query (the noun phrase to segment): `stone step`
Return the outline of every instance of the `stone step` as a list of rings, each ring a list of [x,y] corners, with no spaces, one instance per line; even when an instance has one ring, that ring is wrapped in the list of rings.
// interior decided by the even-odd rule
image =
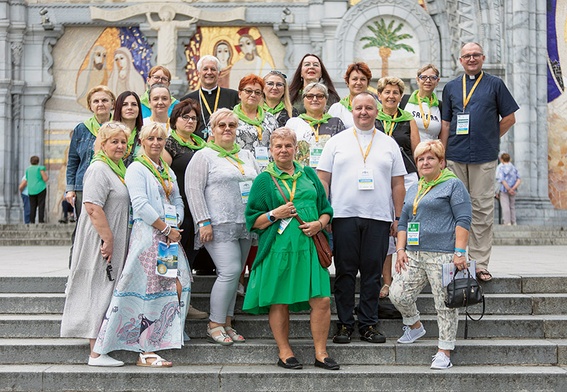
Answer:
[[[21,237],[25,237],[28,239],[32,239],[34,240],[47,238],[48,239],[70,239],[73,230],[57,231],[51,231],[47,230],[41,231],[37,230],[29,231],[4,231],[0,232],[0,239],[5,241],[11,239],[15,241],[17,240],[24,239]]]
[[[540,340],[471,339],[459,340],[452,354],[452,362],[456,365],[554,365],[567,363],[567,340]],[[266,365],[275,364],[278,354],[277,345],[273,339],[250,339],[245,343],[225,347],[210,343],[202,339],[193,339],[180,350],[165,350],[159,354],[178,365],[217,365],[222,364],[245,365]],[[382,344],[375,344],[354,340],[349,344],[335,344],[329,340],[327,349],[330,355],[342,365],[428,365],[437,349],[437,340],[423,338],[412,345],[397,344],[393,338]],[[85,364],[89,350],[88,341],[83,339],[59,339],[0,339],[0,365],[19,364]],[[306,362],[314,358],[313,342],[309,339],[292,339],[290,342],[297,357]],[[126,351],[115,351],[111,356],[133,366],[136,360],[136,354]]]
[[[27,238],[22,238],[16,239],[12,238],[8,239],[0,239],[0,246],[63,246],[71,246],[70,234],[68,239],[64,238],[37,238],[33,239]]]
[[[511,275],[505,276],[496,276],[492,281],[481,283],[485,294],[514,294],[561,293],[567,293],[567,276],[525,276],[523,277]],[[62,293],[65,291],[66,277],[57,276],[53,277],[37,277],[23,276],[21,277],[0,277],[0,293]],[[196,294],[201,293],[210,293],[212,287],[216,278],[215,276],[195,276],[192,286],[192,292]],[[426,287],[423,292],[427,294],[431,292],[430,288]],[[22,275],[34,273],[30,271],[22,271]],[[331,276],[331,288],[333,287],[335,278]],[[359,288],[359,281],[357,278],[357,292]]]
[[[60,391],[64,390],[83,391],[101,390],[124,391],[138,390],[163,392],[172,391],[324,391],[406,391],[417,390],[425,392],[458,390],[463,391],[529,391],[534,390],[567,391],[567,369],[559,366],[456,366],[445,371],[433,371],[427,366],[398,366],[346,365],[334,372],[315,368],[310,364],[300,371],[282,369],[273,365],[235,365],[175,366],[169,369],[152,369],[130,366],[115,368],[96,368],[83,365],[0,365],[0,390],[43,391]]]
[[[567,315],[485,315],[481,321],[469,321],[469,329],[468,333],[470,338],[543,339],[562,339],[567,338]],[[0,338],[53,338],[59,336],[60,329],[61,315],[44,314],[38,315],[0,314]],[[246,337],[252,339],[267,339],[272,337],[267,316],[236,315],[235,327]],[[291,317],[290,326],[290,338],[306,339],[311,337],[308,315],[294,313]],[[378,328],[387,338],[397,338],[401,335],[402,324],[401,320],[384,319],[379,321]],[[197,339],[206,339],[206,320],[187,320],[185,329],[190,336]],[[423,315],[421,319],[427,331],[429,336],[438,336],[438,327],[435,315]],[[459,315],[458,339],[464,337],[464,315]],[[336,316],[333,315],[329,338],[335,333]],[[358,331],[354,332],[353,339],[358,339]]]
[[[485,314],[517,314],[526,315],[567,314],[567,294],[486,294],[486,303]],[[61,314],[64,308],[65,294],[39,293],[18,293],[16,294],[0,294],[0,314]],[[436,314],[432,294],[421,294],[418,298],[417,305],[421,314]],[[210,294],[192,294],[191,299],[192,306],[203,311],[210,312]],[[241,311],[244,298],[238,296],[235,310],[237,314],[245,314]],[[470,314],[480,314],[483,306],[479,304],[468,308]],[[334,299],[331,299],[331,312],[336,314],[336,305]],[[380,301],[388,304],[388,299]]]
[[[493,245],[528,245],[532,246],[537,245],[567,245],[567,226],[537,226],[523,225],[513,226],[495,225],[493,235]]]

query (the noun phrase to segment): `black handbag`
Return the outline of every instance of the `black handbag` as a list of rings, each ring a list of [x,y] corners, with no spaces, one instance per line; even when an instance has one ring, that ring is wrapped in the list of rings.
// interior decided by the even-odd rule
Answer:
[[[467,339],[468,335],[468,324],[467,322],[469,318],[474,321],[478,321],[481,320],[485,312],[485,300],[482,288],[476,279],[471,275],[467,268],[465,271],[466,277],[457,279],[453,278],[446,288],[447,292],[445,304],[448,308],[457,308],[464,307],[466,315],[465,320],[465,325],[464,338]],[[482,302],[482,313],[478,319],[472,318],[468,312],[468,306],[477,304]],[[455,275],[459,272],[455,269]]]

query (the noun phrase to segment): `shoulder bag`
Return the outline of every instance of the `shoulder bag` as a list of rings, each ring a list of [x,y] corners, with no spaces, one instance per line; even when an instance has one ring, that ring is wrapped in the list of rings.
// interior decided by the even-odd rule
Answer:
[[[332,252],[326,236],[323,231],[319,231],[317,234],[310,238],[314,241],[318,257],[320,263],[323,268],[327,268],[331,265],[332,261]],[[274,176],[271,177],[286,203],[288,202],[287,198],[284,193]],[[305,223],[297,214],[295,217],[299,223],[301,225]]]
[[[447,290],[447,294],[445,304],[448,308],[457,308],[464,307],[466,315],[465,320],[465,325],[464,338],[467,339],[468,335],[468,318],[474,321],[479,321],[484,316],[485,310],[485,300],[482,288],[476,279],[471,276],[470,272],[467,268],[465,271],[466,277],[457,279],[453,278],[446,288]],[[468,306],[477,304],[482,302],[482,313],[478,319],[473,319],[468,312]],[[458,271],[455,267],[455,276]]]

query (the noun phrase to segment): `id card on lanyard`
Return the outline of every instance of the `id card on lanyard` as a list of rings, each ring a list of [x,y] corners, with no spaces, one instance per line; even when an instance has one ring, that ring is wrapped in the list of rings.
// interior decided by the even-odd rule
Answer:
[[[419,239],[420,223],[418,222],[409,222],[408,224],[407,237],[407,245],[419,245]]]
[[[482,71],[479,77],[478,77],[470,91],[467,96],[466,89],[466,75],[463,75],[462,80],[462,93],[463,111],[457,114],[456,135],[469,135],[470,119],[470,113],[466,113],[465,110],[473,94],[483,77],[483,73]]]
[[[252,180],[249,180],[245,181],[240,181],[239,184],[242,202],[243,204],[247,204],[252,184]]]
[[[470,114],[468,113],[458,113],[457,116],[456,134],[459,135],[467,135],[469,134]]]
[[[255,157],[257,162],[260,167],[266,167],[269,163],[269,159],[268,148],[266,147],[260,146],[256,146],[255,149]]]
[[[169,226],[173,227],[177,227],[177,214],[175,206],[170,204],[166,202],[165,204],[164,202],[165,223]]]
[[[364,168],[359,172],[358,181],[358,189],[361,190],[372,190],[374,189],[374,185],[373,170],[371,169]]]

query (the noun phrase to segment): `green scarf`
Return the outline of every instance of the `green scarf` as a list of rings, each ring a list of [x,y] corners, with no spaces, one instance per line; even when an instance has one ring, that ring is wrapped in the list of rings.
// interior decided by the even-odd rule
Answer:
[[[107,164],[117,176],[118,176],[122,183],[125,183],[124,179],[126,172],[126,168],[121,158],[117,164],[111,159],[107,156],[105,152],[101,149],[92,157],[91,164],[96,161],[101,161]]]
[[[232,150],[228,151],[214,143],[214,142],[211,141],[206,144],[206,146],[220,153],[217,155],[222,158],[230,157],[232,159],[237,162],[241,164],[245,163],[237,157],[236,158],[236,154],[240,151],[240,147],[238,144],[234,143]]]
[[[352,109],[350,95],[347,96],[343,98],[339,101],[349,112],[352,112]]]
[[[430,107],[439,106],[439,102],[437,97],[435,93],[432,93],[431,99],[430,99],[426,97],[419,97],[418,92],[419,94],[419,90],[417,90],[413,92],[408,100],[408,103],[419,105],[419,101],[426,102],[429,106]]]
[[[327,123],[330,118],[332,118],[331,114],[325,113],[324,113],[322,118],[320,119],[316,119],[307,115],[306,113],[299,114],[299,118],[303,119],[305,121],[312,127],[318,125]]]
[[[423,176],[419,180],[419,188],[417,189],[422,190],[430,188],[428,187],[433,187],[448,180],[452,178],[457,178],[457,176],[450,170],[446,168],[441,171],[441,172],[439,176],[435,179],[431,181],[427,182]]]
[[[241,104],[238,104],[234,107],[233,111],[241,121],[245,122],[245,123],[259,127],[262,127],[262,124],[265,118],[265,113],[266,113],[262,107],[263,106],[258,106],[257,113],[257,118],[255,119],[251,119],[242,111]]]
[[[285,109],[285,104],[281,101],[273,108],[269,107],[267,103],[265,101],[262,108],[267,112],[271,114],[276,115],[280,112]]]
[[[166,180],[171,181],[169,174],[169,167],[165,161],[160,157],[160,162],[163,169],[162,171],[158,171],[152,162],[147,156],[142,154],[142,155],[135,157],[134,160],[142,164],[151,171],[156,178],[162,182]]]
[[[93,136],[97,137],[98,133],[99,130],[101,125],[96,118],[96,116],[94,116],[84,121],[84,124]]]
[[[134,145],[137,132],[137,131],[136,127],[134,127],[129,136],[127,144],[127,149],[126,153],[124,157],[125,158],[129,156],[133,153]]]
[[[188,148],[192,150],[199,150],[205,147],[207,143],[201,138],[197,135],[191,134],[190,137],[194,144],[189,142],[185,142],[178,134],[176,130],[172,130],[171,133],[172,138],[177,141],[180,145]]]
[[[276,166],[275,162],[270,162],[266,168],[265,171],[277,178],[281,180],[286,180],[290,179],[293,181],[297,179],[302,175],[303,171],[303,165],[295,161],[293,163],[295,167],[295,174],[291,175],[281,170]]]
[[[397,123],[412,120],[413,118],[412,114],[404,110],[398,108],[398,116],[394,118],[391,116],[383,112],[383,109],[381,108],[378,113],[377,118],[379,120],[383,123],[384,131],[389,137],[388,130],[392,128],[392,134],[394,128],[392,127],[392,123]]]

